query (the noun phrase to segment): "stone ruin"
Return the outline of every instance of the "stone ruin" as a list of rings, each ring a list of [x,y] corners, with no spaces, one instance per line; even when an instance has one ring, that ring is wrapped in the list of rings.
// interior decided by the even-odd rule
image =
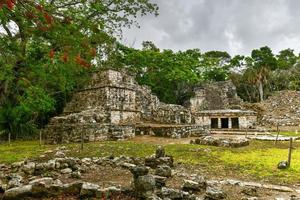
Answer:
[[[105,70],[94,74],[89,85],[81,90],[75,92],[71,101],[67,105],[61,115],[53,118],[44,130],[42,130],[42,134],[48,143],[59,143],[78,142],[82,140],[88,141],[111,140],[130,138],[136,135],[151,135],[177,138],[193,136],[199,136],[209,133],[209,129],[241,129],[251,127],[255,125],[257,118],[255,112],[235,109],[242,102],[236,93],[236,89],[232,82],[217,82],[195,90],[195,97],[191,98],[188,106],[184,106],[164,103],[159,101],[158,97],[153,94],[148,86],[142,86],[137,83],[134,78],[126,73],[112,70]]]
[[[237,109],[241,109],[240,105],[243,101],[238,97],[235,85],[230,81],[219,81],[221,82],[217,82],[206,84],[201,87],[195,88],[194,91],[195,95],[185,104],[190,108],[190,110],[194,113],[205,110],[214,110]]]
[[[80,142],[82,137],[86,141],[111,140],[123,139],[132,137],[138,134],[147,134],[172,137],[187,137],[192,135],[197,136],[201,135],[207,131],[203,126],[194,124],[194,120],[191,111],[183,106],[163,103],[159,101],[158,97],[152,94],[148,86],[139,86],[133,77],[125,73],[112,70],[107,70],[94,74],[90,83],[87,87],[74,93],[72,100],[67,105],[61,115],[53,118],[47,126],[42,133],[48,143]]]

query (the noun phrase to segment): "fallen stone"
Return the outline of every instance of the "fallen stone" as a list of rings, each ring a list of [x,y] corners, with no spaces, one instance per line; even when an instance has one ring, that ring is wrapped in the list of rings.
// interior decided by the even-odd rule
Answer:
[[[134,177],[134,179],[135,179],[140,176],[143,176],[148,174],[149,170],[147,167],[143,166],[136,166],[134,167],[130,170]]]
[[[99,186],[95,184],[91,183],[84,182],[86,183],[83,183],[80,193],[80,196],[83,198],[92,197],[96,197],[97,191],[99,188]]]
[[[79,171],[75,171],[71,173],[71,177],[73,178],[80,179],[81,177],[81,172]]]
[[[68,174],[72,173],[72,169],[70,168],[64,168],[66,169],[62,169],[61,172],[63,174]]]
[[[138,178],[134,180],[134,187],[136,191],[136,192],[141,193],[151,192],[154,191],[155,187],[155,178],[153,176],[149,175],[146,175],[142,176],[136,177]]]
[[[54,156],[58,158],[65,158],[65,153],[61,151],[57,151]]]
[[[288,162],[286,161],[282,161],[278,163],[277,168],[280,169],[286,169],[290,166],[288,166]]]
[[[8,188],[12,188],[21,186],[22,185],[23,177],[18,174],[13,174],[8,178],[10,179],[8,183]]]
[[[227,195],[224,192],[224,191],[218,188],[216,188],[208,187],[205,194],[204,200],[216,200],[225,199]]]
[[[16,200],[23,199],[28,196],[32,193],[32,185],[26,185],[24,186],[18,187],[10,189],[5,191],[3,198],[3,200]]]
[[[34,173],[36,165],[34,162],[28,162],[27,164],[23,165],[22,169],[26,174],[30,174],[30,175]]]
[[[155,176],[156,175],[164,177],[170,177],[172,176],[172,172],[171,168],[167,165],[161,165],[159,166],[158,166],[155,172]]]

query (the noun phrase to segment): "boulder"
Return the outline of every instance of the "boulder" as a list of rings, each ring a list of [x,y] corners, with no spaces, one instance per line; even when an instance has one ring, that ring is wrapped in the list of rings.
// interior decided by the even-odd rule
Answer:
[[[184,180],[184,182],[182,188],[184,191],[200,191],[202,189],[199,183],[195,181],[189,180]]]
[[[165,177],[155,175],[153,176],[155,180],[155,184],[157,188],[161,188],[165,186],[166,184],[167,178]]]
[[[84,183],[83,183],[80,193],[81,198],[96,197],[97,191],[100,187],[98,185],[91,183],[86,182]]]
[[[11,174],[9,177],[8,188],[12,188],[21,186],[22,185],[23,177],[21,175],[17,174]]]
[[[70,168],[64,168],[66,169],[62,169],[61,172],[63,174],[71,174],[72,173],[72,169]]]
[[[287,161],[282,161],[278,163],[277,168],[280,169],[287,169],[289,166]]]
[[[155,188],[155,178],[153,176],[149,175],[143,175],[145,176],[140,176],[136,179],[134,181],[134,187],[137,193],[142,193],[153,192]]]
[[[54,156],[57,158],[65,158],[66,157],[64,152],[62,151],[57,151]]]
[[[257,193],[257,189],[254,187],[245,187],[242,189],[242,193],[249,196],[253,196],[254,197],[258,195]]]
[[[134,179],[135,179],[140,176],[143,176],[148,174],[149,170],[147,167],[143,166],[136,166],[134,167],[130,170],[134,177]]]
[[[225,199],[227,195],[225,194],[223,190],[219,188],[214,188],[210,187],[208,188],[207,188],[204,198],[204,200],[216,200]]]
[[[3,198],[3,200],[16,200],[25,199],[23,198],[27,197],[32,194],[32,185],[24,185],[26,186],[22,186],[10,189],[5,191]]]
[[[34,162],[28,162],[27,164],[23,165],[22,169],[25,173],[30,175],[34,173],[36,165]]]
[[[81,172],[79,171],[75,171],[71,173],[71,177],[73,178],[80,179],[81,177]]]
[[[159,166],[158,166],[155,172],[155,176],[156,175],[164,177],[170,177],[172,176],[172,172],[171,168],[167,165],[161,165]]]

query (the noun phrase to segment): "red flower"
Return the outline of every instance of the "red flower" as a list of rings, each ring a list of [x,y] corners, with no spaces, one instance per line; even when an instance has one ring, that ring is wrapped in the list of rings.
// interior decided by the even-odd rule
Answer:
[[[61,60],[66,63],[67,61],[68,63],[69,58],[68,53],[64,52],[65,53],[61,56]]]
[[[7,7],[9,10],[13,10],[15,4],[14,0],[8,0],[6,1]]]
[[[49,53],[49,56],[52,60],[54,57],[55,53],[53,49],[51,49]]]
[[[47,23],[50,24],[54,23],[53,22],[53,19],[49,14],[45,12],[44,14],[44,18],[45,18]]]
[[[38,5],[35,6],[36,9],[41,12],[44,10],[42,6],[38,4]]]

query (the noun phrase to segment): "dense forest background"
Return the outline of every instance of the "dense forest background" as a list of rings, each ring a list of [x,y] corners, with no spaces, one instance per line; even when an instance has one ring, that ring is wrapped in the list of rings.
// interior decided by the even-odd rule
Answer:
[[[148,40],[143,43],[143,49],[135,49],[124,45],[118,42],[122,34],[122,28],[137,25],[135,20],[138,15],[158,14],[158,6],[146,0],[132,0],[128,1],[106,0],[101,1],[75,0],[44,0],[34,1],[28,0],[20,1],[8,0],[0,1],[0,135],[6,137],[10,134],[13,138],[32,137],[47,123],[49,118],[60,113],[74,90],[78,89],[88,82],[90,75],[96,71],[108,68],[125,69],[132,73],[140,84],[149,85],[153,91],[163,102],[181,104],[193,95],[193,88],[208,82],[231,80],[236,86],[240,97],[249,102],[259,102],[271,95],[274,91],[290,89],[295,90],[300,90],[300,70],[299,55],[296,55],[292,49],[286,49],[274,54],[270,48],[266,46],[252,51],[250,56],[237,55],[231,56],[226,52],[218,51],[202,52],[198,49],[174,52],[170,50],[161,50]]]

